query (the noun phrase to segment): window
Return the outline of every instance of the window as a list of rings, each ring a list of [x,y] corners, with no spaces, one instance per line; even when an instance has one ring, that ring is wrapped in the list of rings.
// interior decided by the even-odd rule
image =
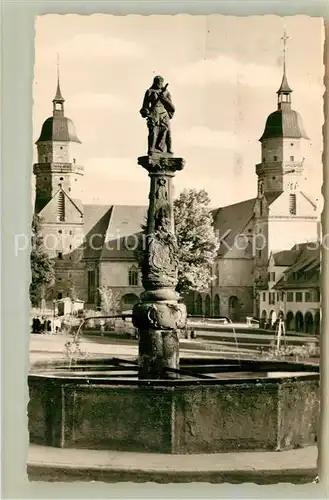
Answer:
[[[316,302],[320,302],[321,300],[321,294],[320,289],[317,289],[316,292]]]
[[[58,233],[61,234],[62,234],[62,230],[59,230]]]
[[[59,221],[64,221],[65,219],[65,201],[64,194],[63,192],[59,192],[58,197],[57,216]]]
[[[72,245],[69,245],[69,249],[71,250],[72,249]]]
[[[60,177],[60,180],[63,181],[65,179],[62,177]]]
[[[58,259],[62,260],[63,258],[63,253],[62,252],[58,252]]]
[[[72,235],[73,233],[72,229],[71,231],[70,229],[69,234]]]
[[[60,292],[57,294],[57,298],[58,300],[62,299],[63,295],[62,292]]]
[[[293,302],[294,300],[294,293],[292,292],[287,292],[287,302]]]
[[[88,270],[88,302],[90,303],[94,303],[95,299],[95,271],[93,270]]]
[[[290,156],[290,161],[294,162],[292,161],[294,161],[294,156]]]
[[[45,163],[48,163],[48,156],[45,156]]]
[[[264,163],[266,161],[264,156],[262,160]]]
[[[290,194],[289,197],[289,211],[291,215],[296,215],[296,194]]]
[[[280,294],[281,293],[277,292],[277,300],[279,303],[280,299]]]
[[[266,300],[266,292],[263,292],[263,302],[267,301]]]
[[[303,300],[303,293],[301,292],[296,292],[296,302],[302,302]]]
[[[275,155],[273,158],[274,161],[277,161],[278,160],[278,156]]]
[[[275,292],[270,292],[269,295],[269,303],[270,305],[274,305],[275,303]]]
[[[138,286],[138,271],[136,267],[134,266],[129,269],[128,276],[129,286]]]
[[[305,294],[305,302],[313,302],[314,300],[314,295],[313,291],[306,291]]]
[[[258,250],[257,253],[258,258],[261,259],[262,255],[262,250]]]
[[[275,279],[275,275],[276,277],[275,272],[272,272],[271,275],[271,281],[273,281],[274,283]]]

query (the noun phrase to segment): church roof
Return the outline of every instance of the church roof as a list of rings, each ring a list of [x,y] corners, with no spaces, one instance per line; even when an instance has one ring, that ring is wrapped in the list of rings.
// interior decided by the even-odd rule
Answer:
[[[116,205],[112,207],[111,215],[105,236],[104,243],[100,258],[103,260],[121,259],[134,260],[134,252],[137,248],[137,240],[142,230],[142,225],[146,222],[147,210],[147,206],[138,206]]]
[[[134,252],[144,224],[145,224],[147,215],[147,207],[143,206],[113,205],[115,206],[101,205],[84,205],[84,230],[86,241],[84,256],[86,259],[115,260],[135,260]],[[225,254],[228,246],[233,245],[235,237],[242,232],[246,225],[253,216],[253,211],[255,198],[217,209],[212,210],[214,221],[214,228],[220,236],[224,236],[225,245],[220,248],[219,255],[221,256]]]
[[[37,144],[46,141],[73,142],[79,143],[82,142],[78,139],[74,124],[71,119],[59,114],[49,117],[43,124],[40,136],[36,143]]]
[[[111,215],[112,207],[108,205],[84,205],[84,228],[85,240],[84,259],[99,259],[103,248],[105,237]]]
[[[309,139],[305,130],[302,118],[300,114],[297,111],[287,108],[283,109],[279,109],[275,111],[268,116],[263,134],[260,139],[260,141],[269,138],[274,138],[278,137],[285,138],[302,138]]]
[[[253,212],[256,198],[252,198],[238,203],[217,209],[213,211],[214,227],[216,233],[223,243],[221,245],[219,249],[218,255],[221,256],[225,255],[228,250],[233,246],[235,239],[244,229],[253,216]]]

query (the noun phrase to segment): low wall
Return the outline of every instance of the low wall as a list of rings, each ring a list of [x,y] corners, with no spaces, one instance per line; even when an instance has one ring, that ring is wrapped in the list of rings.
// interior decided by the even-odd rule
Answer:
[[[62,447],[140,451],[187,454],[192,453],[211,453],[241,450],[271,450],[295,448],[314,444],[316,440],[319,409],[319,375],[315,373],[301,378],[293,377],[271,380],[249,380],[237,383],[232,380],[219,381],[209,386],[198,384],[182,386],[157,387],[156,383],[139,386],[126,383],[114,385],[94,384],[85,380],[74,381],[36,377],[29,377],[30,400],[28,407],[30,439],[32,443]]]

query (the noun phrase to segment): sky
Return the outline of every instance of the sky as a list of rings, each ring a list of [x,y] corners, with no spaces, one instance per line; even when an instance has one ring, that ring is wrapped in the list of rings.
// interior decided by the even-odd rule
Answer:
[[[171,123],[174,155],[186,159],[186,167],[175,176],[175,196],[184,188],[206,189],[213,207],[223,206],[255,196],[257,183],[255,165],[261,161],[259,138],[263,132],[267,116],[277,108],[277,92],[282,78],[283,46],[282,38],[285,26],[288,36],[286,61],[288,81],[293,90],[291,107],[300,113],[311,141],[307,158],[310,194],[317,198],[322,182],[322,140],[324,77],[323,55],[324,33],[322,19],[303,16],[282,17],[274,16],[233,17],[217,15],[203,16],[180,15],[166,16],[57,15],[48,14],[37,17],[35,27],[35,58],[33,96],[33,141],[38,140],[43,122],[51,114],[57,79],[57,53],[59,57],[61,91],[65,99],[65,115],[72,119],[81,142],[81,154],[77,161],[85,166],[84,187],[84,203],[147,205],[149,184],[146,171],[137,164],[137,157],[145,155],[147,148],[147,127],[139,112],[145,91],[149,88],[155,75],[161,74],[167,83],[176,111]]]

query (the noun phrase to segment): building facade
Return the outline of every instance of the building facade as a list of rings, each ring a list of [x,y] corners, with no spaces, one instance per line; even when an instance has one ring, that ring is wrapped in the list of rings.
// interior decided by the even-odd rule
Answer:
[[[320,334],[320,309],[321,301],[320,278],[320,245],[315,242],[302,245],[295,245],[291,250],[278,252],[271,255],[268,270],[268,285],[267,290],[262,291],[260,297],[261,321],[262,325],[271,328],[275,327],[276,321],[281,312],[283,316],[287,331],[294,331],[315,334]]]
[[[317,240],[319,236],[319,216],[316,205],[307,193],[307,145],[309,141],[300,114],[291,108],[291,93],[284,66],[282,82],[277,93],[277,109],[268,116],[260,141],[261,162],[256,165],[257,183],[257,197],[213,210],[214,229],[221,243],[213,271],[214,278],[208,293],[194,293],[185,298],[189,313],[210,316],[229,316],[236,321],[250,315],[261,316],[265,310],[267,319],[271,311],[265,304],[269,288],[274,282],[269,281],[269,271],[273,266],[273,257],[278,251],[291,249],[295,244]],[[40,136],[36,143],[39,161],[34,165],[36,184],[35,212],[40,215],[47,250],[55,262],[56,282],[49,294],[48,300],[74,295],[85,302],[87,308],[96,308],[99,304],[99,287],[110,287],[120,299],[122,310],[131,309],[143,290],[135,256],[138,237],[147,213],[147,206],[84,205],[81,183],[85,170],[79,162],[79,141],[73,122],[64,115],[64,101],[58,80],[56,93],[53,103],[53,114],[43,124]],[[285,264],[272,272],[285,273]]]

